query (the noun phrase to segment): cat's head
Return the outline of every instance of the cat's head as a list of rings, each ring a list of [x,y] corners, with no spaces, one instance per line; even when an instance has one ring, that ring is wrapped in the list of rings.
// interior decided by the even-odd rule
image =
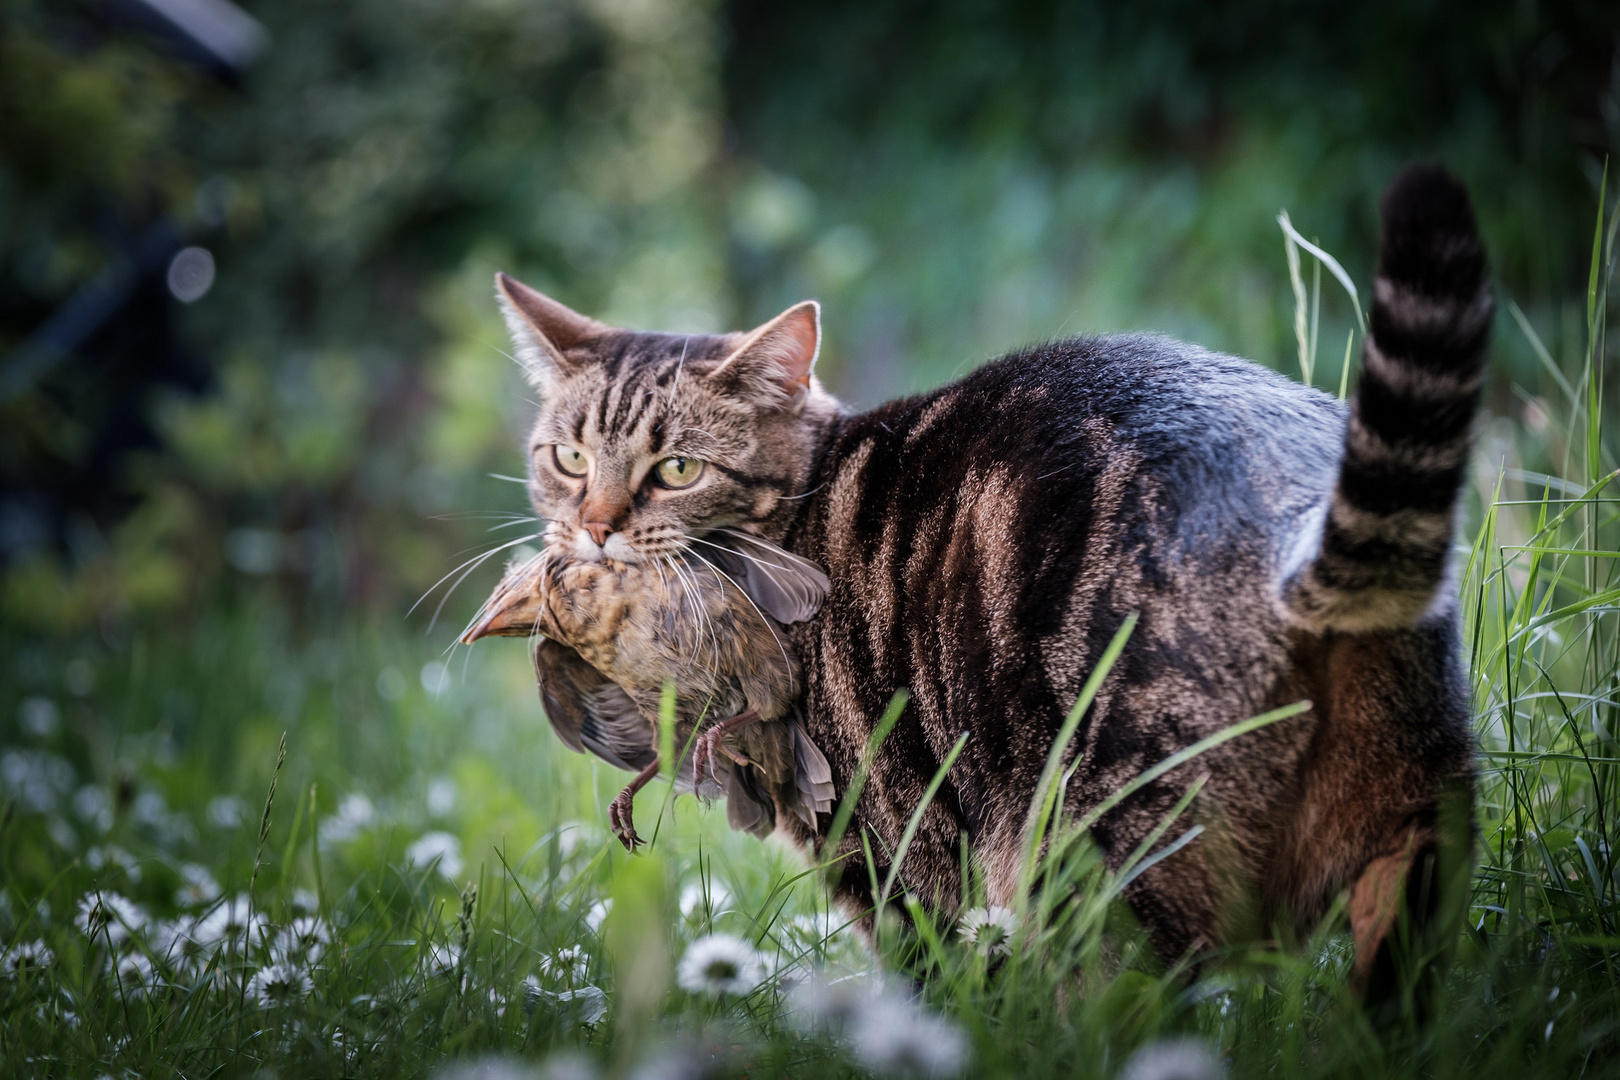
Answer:
[[[778,540],[807,484],[821,432],[838,414],[838,403],[822,390],[812,371],[820,345],[819,306],[811,300],[796,305],[751,332],[718,335],[653,333],[614,328],[590,319],[503,274],[497,276],[497,293],[527,378],[540,393],[540,408],[529,442],[529,490],[537,512],[547,521],[546,547],[565,559],[641,562],[675,554],[693,538],[724,528]]]

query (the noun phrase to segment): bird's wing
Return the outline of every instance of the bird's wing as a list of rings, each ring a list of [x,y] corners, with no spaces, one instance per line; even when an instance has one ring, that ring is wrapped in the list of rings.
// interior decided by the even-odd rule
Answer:
[[[707,541],[703,555],[717,564],[767,614],[780,623],[794,623],[809,619],[819,610],[830,588],[829,578],[816,564],[770,543],[728,528],[717,539],[724,539],[724,544]]]
[[[733,765],[726,780],[727,821],[734,831],[746,831],[762,838],[770,834],[775,828],[775,813],[773,800],[758,786],[752,767]]]
[[[804,730],[798,718],[790,719],[795,765],[795,780],[800,802],[793,807],[794,811],[812,830],[816,829],[816,813],[832,813],[836,793],[830,765],[824,755]]]
[[[572,649],[553,640],[541,638],[533,649],[533,662],[547,717],[559,737],[575,752],[589,752],[622,770],[637,771],[652,763],[657,755],[653,729],[624,690],[593,668]]]

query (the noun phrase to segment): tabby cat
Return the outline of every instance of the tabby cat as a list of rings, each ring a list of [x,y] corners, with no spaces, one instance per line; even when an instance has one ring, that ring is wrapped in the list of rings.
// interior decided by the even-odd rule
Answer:
[[[1385,192],[1379,270],[1360,380],[1349,405],[1248,362],[1157,336],[1076,337],[1012,352],[946,387],[853,415],[824,391],[812,373],[820,342],[818,307],[801,303],[747,336],[644,333],[603,326],[503,276],[498,288],[522,361],[544,400],[532,437],[530,491],[558,559],[634,563],[665,557],[688,540],[742,532],[821,565],[832,583],[819,612],[785,629],[804,672],[803,722],[843,792],[879,717],[901,687],[911,702],[879,753],[842,849],[870,832],[880,875],[941,760],[964,730],[971,736],[926,813],[898,876],[908,890],[947,913],[957,907],[963,837],[996,904],[1012,896],[1030,798],[1060,724],[1106,645],[1133,611],[1141,620],[1070,746],[1065,811],[1078,816],[1161,759],[1241,720],[1302,699],[1310,710],[1225,743],[1161,777],[1100,819],[1093,836],[1116,866],[1147,837],[1200,774],[1209,776],[1191,811],[1206,831],[1132,881],[1126,899],[1169,961],[1276,930],[1305,932],[1346,889],[1360,981],[1387,979],[1401,902],[1418,927],[1436,910],[1435,868],[1447,843],[1441,807],[1471,800],[1473,756],[1455,591],[1447,572],[1493,310],[1484,256],[1465,189],[1438,166],[1411,166]],[[853,858],[838,890],[857,907],[870,899],[865,858]],[[777,827],[810,846],[830,822],[781,813]]]

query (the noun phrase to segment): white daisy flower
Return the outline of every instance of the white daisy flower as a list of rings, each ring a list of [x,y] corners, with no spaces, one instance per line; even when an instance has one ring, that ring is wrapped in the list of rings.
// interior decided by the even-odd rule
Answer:
[[[323,821],[320,828],[320,840],[329,843],[341,843],[352,839],[371,825],[376,817],[375,807],[366,796],[353,792],[341,802],[335,815]]]
[[[437,818],[447,817],[453,812],[457,799],[457,789],[453,780],[445,777],[438,777],[430,781],[427,788],[427,809],[430,817]]]
[[[244,823],[247,813],[246,805],[241,799],[228,795],[219,795],[210,800],[206,811],[209,822],[216,828],[227,830],[239,827]]]
[[[765,973],[764,963],[757,951],[746,942],[729,934],[717,933],[700,938],[689,947],[677,968],[677,981],[681,988],[693,993],[715,997],[748,994],[763,980]]]
[[[576,945],[562,950],[541,962],[540,971],[551,979],[570,985],[582,984],[586,979],[588,974],[589,956],[582,947]]]
[[[585,921],[590,930],[594,933],[600,933],[601,927],[607,916],[611,911],[613,903],[612,899],[604,899],[594,903],[585,915]]]
[[[831,945],[835,936],[848,928],[851,921],[834,910],[828,909],[823,911],[797,916],[787,924],[788,931],[797,939],[811,945]]]
[[[1206,1044],[1195,1038],[1161,1040],[1145,1045],[1128,1059],[1119,1074],[1120,1080],[1221,1080],[1227,1072],[1220,1060]]]
[[[13,750],[0,756],[0,784],[28,811],[44,814],[55,813],[62,796],[73,790],[77,774],[70,762],[58,755],[32,750]]]
[[[452,943],[429,943],[426,960],[429,970],[438,975],[449,976],[454,974],[461,961],[461,950]]]
[[[786,1018],[791,1026],[802,1033],[841,1033],[850,1023],[858,1010],[881,991],[881,986],[871,979],[860,976],[848,976],[828,981],[821,973],[812,972],[808,978],[797,980],[788,989],[788,1009]]]
[[[77,1030],[80,1026],[80,1019],[75,1012],[63,1008],[58,1004],[53,1006],[43,1004],[36,1007],[34,1014],[43,1024],[58,1027],[67,1030]]]
[[[306,966],[316,964],[331,940],[330,928],[324,920],[310,915],[298,918],[277,933],[271,946],[273,955],[278,961]]]
[[[187,917],[153,922],[147,934],[147,941],[153,955],[161,961],[177,969],[185,965],[186,956],[196,948],[194,938],[195,920]]]
[[[1015,916],[1010,909],[993,905],[987,908],[981,907],[971,908],[964,914],[958,932],[963,941],[983,956],[1007,955],[1010,951],[1012,937],[1016,928]]]
[[[248,983],[248,992],[263,1009],[290,1004],[300,1001],[311,993],[313,988],[311,978],[301,970],[288,964],[273,964],[258,971]]]
[[[541,1080],[596,1080],[599,1074],[595,1066],[586,1057],[566,1052],[554,1054],[543,1064],[540,1076]]]
[[[79,903],[75,925],[88,937],[117,945],[128,939],[131,933],[140,931],[149,922],[146,913],[130,900],[116,893],[98,891],[86,895]]]
[[[211,903],[221,895],[221,889],[218,883],[207,869],[201,865],[188,863],[180,866],[180,873],[184,882],[175,895],[176,905],[183,907],[198,907]]]
[[[88,784],[79,788],[72,798],[73,809],[82,820],[92,825],[99,831],[104,833],[108,831],[114,822],[112,798],[106,788],[95,784]]]
[[[536,1073],[527,1063],[501,1055],[488,1055],[479,1058],[456,1061],[442,1067],[433,1074],[433,1080],[536,1080]]]
[[[698,1080],[719,1073],[719,1055],[713,1047],[706,1048],[685,1040],[678,1040],[660,1047],[650,1056],[641,1061],[628,1075],[627,1080]]]
[[[161,980],[152,962],[145,954],[133,951],[124,954],[117,960],[116,971],[117,982],[125,994],[136,995],[144,995],[161,986]]]
[[[718,915],[732,899],[729,890],[717,883],[711,883],[707,891],[707,906],[705,910],[705,890],[703,884],[696,882],[690,882],[683,887],[679,900],[679,909],[683,917],[690,918],[706,912],[711,915]]]
[[[205,948],[228,943],[245,943],[249,945],[263,939],[269,926],[263,914],[253,910],[248,897],[245,893],[219,903],[198,920],[195,927],[195,937]]]
[[[294,891],[291,901],[291,908],[300,915],[315,915],[319,913],[320,903],[318,895],[312,890],[301,888]]]
[[[113,845],[102,847],[92,847],[85,854],[86,866],[99,874],[105,870],[116,869],[122,871],[131,883],[140,883],[142,871],[138,861],[128,851]]]
[[[454,880],[460,875],[464,867],[459,839],[450,833],[439,831],[431,831],[420,837],[406,850],[406,858],[412,865],[427,868],[436,868],[445,878]]]
[[[17,943],[0,955],[0,972],[9,977],[27,976],[48,968],[54,962],[54,954],[41,939],[33,941]]]
[[[850,1016],[847,1031],[857,1058],[870,1070],[887,1075],[937,1078],[952,1077],[961,1073],[966,1063],[968,1047],[964,1035],[956,1025],[897,994],[885,993],[869,999]]]

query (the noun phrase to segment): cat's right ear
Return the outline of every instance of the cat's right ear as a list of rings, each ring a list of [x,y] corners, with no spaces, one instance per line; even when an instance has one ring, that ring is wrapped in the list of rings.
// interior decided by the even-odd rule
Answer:
[[[580,365],[567,357],[567,351],[582,341],[609,331],[610,327],[575,311],[502,272],[496,275],[497,295],[526,378],[536,388],[544,390],[559,379],[577,371]]]

